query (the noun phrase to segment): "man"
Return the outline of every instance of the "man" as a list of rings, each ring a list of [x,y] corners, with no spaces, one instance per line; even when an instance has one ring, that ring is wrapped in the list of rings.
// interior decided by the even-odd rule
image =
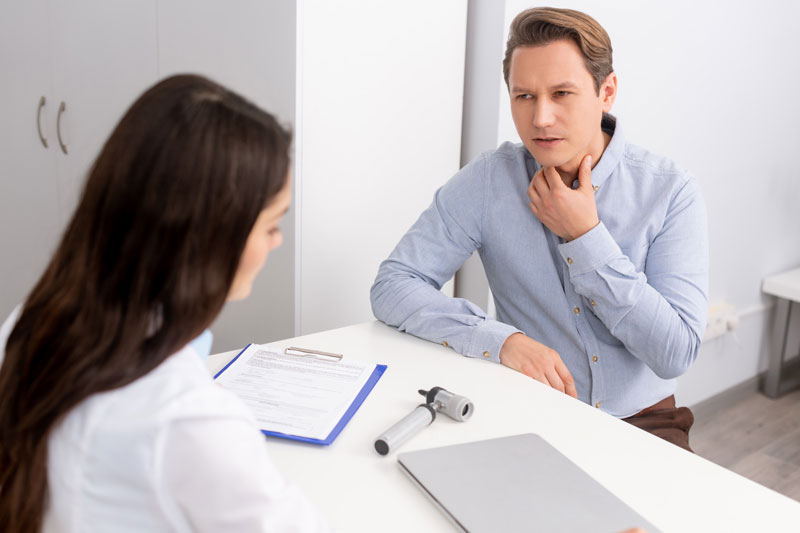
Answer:
[[[503,65],[514,122],[523,144],[506,143],[472,161],[436,192],[434,200],[381,266],[370,294],[375,316],[389,325],[452,348],[463,355],[496,361],[690,450],[687,435],[694,418],[688,409],[674,407],[675,378],[687,370],[698,354],[707,314],[707,233],[705,209],[697,183],[671,161],[626,142],[616,118],[609,114],[617,93],[617,77],[613,71],[611,43],[604,29],[588,15],[572,10],[537,8],[520,13],[512,23]],[[439,289],[476,249],[480,254],[495,300],[498,320],[489,319],[481,309],[466,300],[446,298]]]

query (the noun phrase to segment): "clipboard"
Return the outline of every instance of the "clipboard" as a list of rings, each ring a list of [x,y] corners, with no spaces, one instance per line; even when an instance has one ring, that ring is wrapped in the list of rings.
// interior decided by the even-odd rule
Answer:
[[[321,439],[268,430],[260,429],[264,435],[320,445],[330,445],[338,436],[354,415],[375,386],[387,368],[384,364],[375,364],[375,367],[347,409],[326,437]],[[283,354],[301,357],[309,357],[330,362],[338,362],[343,359],[344,355],[334,353],[295,347],[289,347],[284,350]],[[246,346],[214,376],[215,380],[227,370],[253,343]]]

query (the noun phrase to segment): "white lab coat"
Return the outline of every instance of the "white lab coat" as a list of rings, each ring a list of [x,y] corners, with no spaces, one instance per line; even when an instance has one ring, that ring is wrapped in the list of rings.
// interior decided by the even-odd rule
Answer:
[[[327,525],[298,489],[286,481],[268,458],[264,440],[247,408],[232,394],[215,384],[191,344],[174,354],[153,371],[125,387],[89,397],[71,410],[50,434],[48,449],[49,500],[44,519],[44,532],[208,531],[219,532],[287,532],[328,531]],[[4,355],[7,338],[18,316],[19,307],[0,328],[0,363]]]

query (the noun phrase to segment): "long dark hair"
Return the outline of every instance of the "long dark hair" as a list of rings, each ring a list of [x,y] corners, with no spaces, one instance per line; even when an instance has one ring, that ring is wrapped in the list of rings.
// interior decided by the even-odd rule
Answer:
[[[181,74],[161,81],[144,93],[125,114],[105,144],[91,170],[77,208],[50,263],[25,302],[19,319],[10,335],[0,373],[0,523],[10,532],[35,532],[41,528],[47,495],[47,441],[52,428],[67,412],[92,394],[121,387],[148,373],[208,327],[224,305],[247,238],[259,213],[287,183],[290,136],[270,115],[207,78]]]

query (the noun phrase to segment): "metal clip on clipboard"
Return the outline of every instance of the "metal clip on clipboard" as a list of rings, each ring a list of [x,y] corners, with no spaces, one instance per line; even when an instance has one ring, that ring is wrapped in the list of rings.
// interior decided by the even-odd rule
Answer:
[[[291,355],[303,357],[314,357],[324,361],[339,362],[343,358],[343,354],[339,354],[315,350],[306,349],[297,347],[289,347],[284,350],[285,355]]]

